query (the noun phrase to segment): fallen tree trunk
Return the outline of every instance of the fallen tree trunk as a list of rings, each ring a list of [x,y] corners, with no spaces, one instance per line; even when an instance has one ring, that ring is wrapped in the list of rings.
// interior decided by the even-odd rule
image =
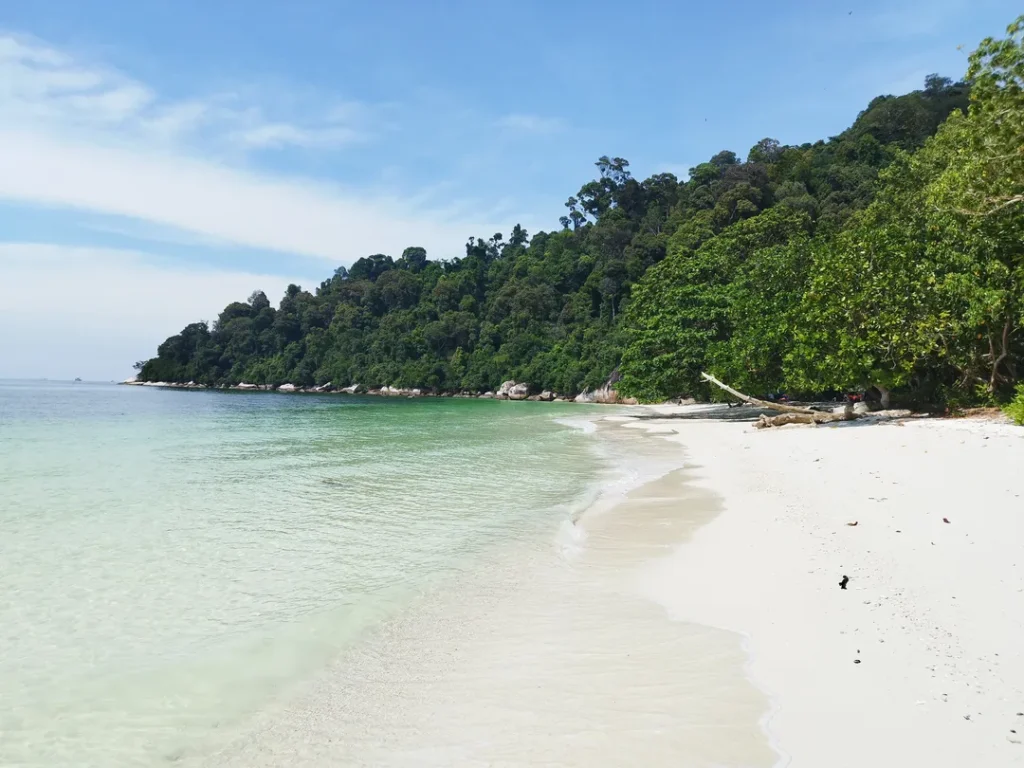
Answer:
[[[804,407],[785,405],[757,399],[740,392],[725,384],[706,372],[702,372],[701,376],[704,380],[717,386],[742,401],[766,410],[780,411],[780,415],[771,417],[762,414],[754,426],[761,428],[781,426],[794,423],[819,424],[852,420],[858,418],[858,414],[854,413],[852,403],[847,403],[842,413],[828,413]]]
[[[814,424],[819,423],[812,414],[806,413],[785,413],[780,415],[771,417],[765,415],[761,415],[755,425],[756,428],[761,428],[783,426],[789,424]]]

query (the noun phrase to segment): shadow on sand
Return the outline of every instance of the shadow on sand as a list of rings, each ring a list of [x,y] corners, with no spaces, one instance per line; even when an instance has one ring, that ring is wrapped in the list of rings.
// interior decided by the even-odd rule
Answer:
[[[659,419],[706,420],[748,422],[755,422],[762,414],[772,415],[778,412],[744,404],[742,405],[729,406],[724,404],[711,404],[681,413],[660,413],[652,411],[635,414],[630,414],[633,418],[644,420]]]

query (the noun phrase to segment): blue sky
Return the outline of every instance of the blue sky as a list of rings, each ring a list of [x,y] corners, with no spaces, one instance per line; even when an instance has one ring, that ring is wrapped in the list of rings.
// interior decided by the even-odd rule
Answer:
[[[434,258],[457,256],[469,235],[488,236],[521,223],[530,231],[556,228],[563,201],[593,175],[593,161],[604,153],[628,158],[637,177],[670,170],[679,175],[723,148],[741,153],[766,135],[791,144],[826,137],[844,129],[875,94],[912,91],[929,72],[961,77],[968,52],[984,35],[1000,35],[1019,9],[1005,0],[946,0],[899,2],[633,2],[416,2],[125,0],[51,0],[41,3],[0,1],[0,324],[0,377],[122,378],[166,336],[261,287],[275,300],[290,281],[312,288],[339,265],[379,251],[396,255],[407,245],[423,245]]]

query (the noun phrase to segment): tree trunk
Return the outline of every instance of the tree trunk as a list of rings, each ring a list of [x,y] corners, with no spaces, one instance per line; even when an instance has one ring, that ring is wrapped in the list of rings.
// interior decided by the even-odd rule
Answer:
[[[996,390],[999,377],[998,374],[999,368],[1003,362],[1009,355],[1009,337],[1011,330],[1011,320],[1008,319],[1005,323],[1002,331],[1001,340],[1001,352],[997,357],[990,338],[990,347],[992,350],[993,360],[989,382],[988,386],[990,394],[994,394]]]
[[[758,429],[796,423],[819,424],[852,420],[858,418],[858,414],[854,413],[852,403],[847,403],[842,413],[828,413],[802,407],[784,405],[761,400],[742,393],[725,384],[706,372],[702,372],[701,377],[706,381],[715,385],[744,402],[768,410],[780,411],[781,415],[770,417],[763,414],[755,425]]]
[[[858,414],[853,412],[852,404],[848,404],[841,413],[827,413],[812,411],[805,413],[798,413],[790,412],[770,417],[762,414],[754,426],[759,429],[764,428],[784,426],[788,424],[812,424],[816,425],[844,421],[848,421],[858,418]]]
[[[798,413],[811,414],[820,413],[809,408],[784,405],[761,400],[742,393],[725,384],[713,376],[703,371],[700,376],[706,381],[713,384],[727,392],[743,402],[766,409],[789,413]]]
[[[875,387],[879,392],[880,396],[880,407],[884,410],[888,410],[891,405],[891,394],[889,389],[885,387],[876,384]]]

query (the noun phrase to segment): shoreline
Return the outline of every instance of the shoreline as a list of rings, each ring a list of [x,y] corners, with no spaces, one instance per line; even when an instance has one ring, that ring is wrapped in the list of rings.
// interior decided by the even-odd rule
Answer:
[[[610,384],[571,396],[547,390],[531,393],[529,384],[506,381],[497,390],[484,392],[465,390],[441,390],[385,386],[369,388],[358,384],[344,387],[337,387],[329,383],[324,385],[308,387],[290,384],[274,385],[241,383],[237,384],[209,385],[192,382],[153,382],[128,379],[117,383],[126,386],[207,391],[271,392],[285,394],[311,394],[352,395],[378,397],[478,399],[551,402],[634,406],[640,404],[635,398],[622,398]]]
[[[693,417],[698,408],[655,408],[664,418],[613,417],[621,426],[682,444],[695,483],[722,499],[722,512],[644,574],[644,589],[673,619],[722,628],[745,637],[749,677],[772,701],[762,725],[779,758],[776,766],[848,768],[902,766],[1024,766],[1024,656],[1018,641],[1024,633],[1024,486],[1015,476],[1024,457],[1024,430],[1006,424],[970,419],[914,419],[901,422],[755,430],[749,423]],[[838,585],[844,575],[850,578],[845,590]]]
[[[213,750],[194,756],[202,766],[411,765],[505,765],[598,766],[687,764],[699,768],[726,766],[770,768],[777,759],[758,724],[769,703],[745,674],[746,656],[741,635],[697,623],[676,621],[643,593],[644,571],[720,513],[718,498],[694,484],[679,447],[596,417],[570,425],[592,435],[607,471],[586,507],[535,538],[507,542],[487,555],[485,570],[467,569],[411,610],[384,625],[296,691],[236,729]]]

